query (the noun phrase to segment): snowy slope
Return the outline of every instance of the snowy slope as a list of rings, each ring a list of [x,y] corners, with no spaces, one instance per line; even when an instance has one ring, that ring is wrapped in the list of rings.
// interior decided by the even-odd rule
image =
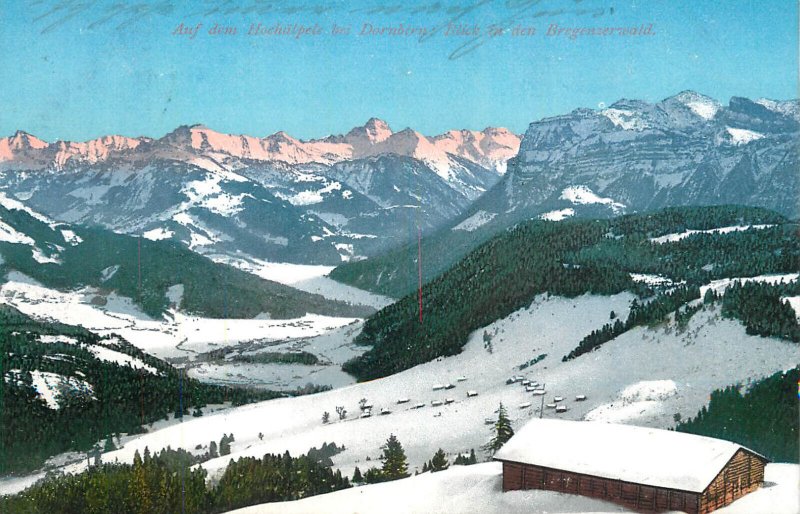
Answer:
[[[690,229],[680,233],[673,233],[650,239],[650,241],[657,244],[661,244],[679,241],[693,235],[700,234],[724,234],[749,230],[757,230],[769,228],[775,225],[761,224],[759,225],[738,225],[706,230],[696,230]]]
[[[351,304],[368,306],[378,309],[382,308],[393,302],[391,298],[362,290],[330,279],[327,275],[335,268],[332,266],[308,265],[274,262],[269,262],[253,258],[233,257],[222,255],[210,255],[209,257],[216,262],[227,264],[265,279],[291,286],[302,291],[317,294],[329,299],[345,301]]]
[[[374,463],[386,438],[393,432],[405,447],[412,471],[421,467],[439,447],[452,454],[479,447],[489,439],[489,429],[483,421],[493,416],[499,402],[505,403],[517,428],[537,413],[538,399],[518,384],[506,385],[507,377],[519,373],[545,384],[547,403],[556,395],[565,396],[569,411],[559,417],[578,420],[601,405],[612,405],[611,410],[627,408],[616,420],[620,422],[663,428],[672,426],[674,413],[690,418],[706,403],[710,392],[736,382],[745,383],[800,363],[800,349],[797,345],[746,335],[740,323],[721,319],[718,312],[709,308],[695,315],[683,331],[671,322],[655,328],[638,327],[586,355],[565,363],[560,358],[574,348],[583,336],[607,322],[611,309],[624,319],[633,296],[624,294],[608,297],[583,296],[575,299],[537,297],[532,305],[473,333],[462,354],[424,364],[389,377],[310,396],[273,400],[191,420],[142,436],[103,458],[130,462],[136,449],[155,451],[168,445],[191,449],[232,431],[236,438],[231,455],[203,463],[212,480],[220,475],[231,458],[289,451],[297,455],[328,441],[348,447],[334,458],[335,465],[348,475],[357,464],[363,469]],[[390,415],[356,419],[360,398],[373,402],[375,413],[385,406],[393,411]],[[652,396],[641,383],[672,380],[675,394]],[[323,410],[336,419],[335,406],[344,406],[349,413],[347,420],[321,424]],[[620,397],[656,403],[631,410]],[[519,366],[545,353],[548,357],[520,371]],[[453,390],[433,391],[433,384],[455,384]],[[431,407],[432,400],[455,399],[451,405]],[[491,340],[491,354],[484,346],[484,330]],[[587,394],[586,402],[571,401],[576,394]],[[411,398],[408,404],[396,405],[401,397]],[[479,392],[477,397],[467,398],[468,389]],[[544,416],[555,417],[553,410],[545,408]],[[424,407],[411,409],[418,402]]]
[[[470,466],[454,466],[443,472],[425,474],[393,482],[358,487],[296,501],[266,504],[230,511],[236,514],[285,514],[318,512],[335,513],[382,513],[459,514],[566,513],[581,514],[605,512],[632,512],[620,506],[580,496],[548,491],[535,490],[502,492],[502,468],[500,463],[486,463]],[[722,514],[795,514],[800,511],[798,484],[800,480],[800,466],[785,464],[771,464],[766,467],[764,487],[717,511]]]
[[[215,319],[189,316],[174,311],[160,320],[151,318],[142,312],[130,299],[113,294],[109,295],[105,305],[101,306],[91,303],[97,292],[91,288],[85,288],[77,291],[65,292],[49,289],[20,273],[10,272],[6,283],[0,284],[0,303],[6,303],[35,318],[81,326],[100,335],[118,334],[139,348],[159,358],[191,358],[195,354],[225,346],[242,344],[257,340],[265,342],[314,337],[355,322],[357,318],[339,318],[308,314],[300,318],[283,320],[259,319]]]
[[[310,384],[343,387],[354,383],[356,379],[341,370],[341,366],[348,360],[362,354],[367,348],[353,344],[353,339],[361,331],[362,321],[356,321],[346,325],[332,329],[315,336],[263,342],[261,341],[239,344],[231,348],[225,359],[211,362],[193,362],[188,371],[189,376],[206,382],[227,385],[239,385],[261,387],[273,390],[285,390],[292,391]],[[319,359],[319,363],[314,365],[292,364],[273,364],[234,362],[232,356],[252,356],[264,352],[292,353],[301,351],[313,354]]]
[[[470,513],[481,514],[532,513],[532,506],[536,506],[536,512],[561,513],[628,512],[622,507],[598,500],[547,491],[524,491],[502,492],[502,469],[500,463],[486,463],[470,466],[454,466],[443,472],[425,474],[398,481],[359,487],[297,501],[266,504],[230,511],[237,514],[260,514],[277,513],[284,514],[321,512],[330,513],[365,513],[442,514]]]

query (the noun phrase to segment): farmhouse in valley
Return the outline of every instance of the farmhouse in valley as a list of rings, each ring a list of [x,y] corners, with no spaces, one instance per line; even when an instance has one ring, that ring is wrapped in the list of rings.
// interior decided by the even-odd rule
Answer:
[[[539,419],[530,421],[498,451],[494,458],[503,463],[503,490],[542,489],[581,495],[613,502],[640,512],[658,512],[678,510],[691,514],[707,513],[727,505],[762,485],[767,458],[732,442],[672,431],[596,422]]]

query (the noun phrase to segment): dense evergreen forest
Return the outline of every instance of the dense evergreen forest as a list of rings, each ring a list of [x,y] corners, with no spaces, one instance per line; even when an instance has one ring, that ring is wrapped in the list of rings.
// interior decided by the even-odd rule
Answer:
[[[559,222],[530,221],[516,226],[481,245],[447,271],[424,285],[422,292],[422,319],[420,323],[419,299],[416,293],[409,294],[369,318],[355,342],[372,346],[365,354],[346,363],[344,369],[362,381],[389,375],[441,356],[458,354],[471,332],[528,305],[536,294],[548,293],[571,297],[586,293],[611,294],[629,290],[648,300],[653,306],[633,310],[633,320],[611,324],[606,332],[586,342],[578,354],[596,347],[625,326],[649,323],[680,307],[681,303],[697,297],[697,287],[719,278],[796,272],[800,265],[800,241],[796,236],[797,227],[779,215],[763,209],[733,206],[675,208],[605,220],[574,220]],[[770,224],[769,228],[726,233],[700,233],[672,242],[660,244],[650,239],[691,229],[698,230],[748,224]],[[666,295],[668,287],[650,287],[632,280],[630,273],[657,274],[678,284],[684,282],[686,294],[672,298]]]
[[[795,281],[787,284],[777,284],[755,283],[734,284],[726,290],[722,300],[722,310],[723,316],[739,319],[745,325],[747,333],[752,335],[771,336],[778,337],[800,343],[800,326],[797,315],[794,310],[783,298],[796,296],[800,295],[800,282]]]
[[[167,449],[151,456],[147,448],[143,457],[136,451],[133,464],[106,463],[90,467],[87,472],[75,475],[52,476],[15,496],[0,497],[0,512],[12,512],[22,514],[105,514],[111,512],[138,514],[219,513],[243,507],[267,502],[290,501],[350,487],[349,480],[338,471],[333,471],[328,463],[330,453],[313,449],[306,455],[294,458],[287,452],[282,455],[265,454],[262,458],[245,457],[230,462],[218,484],[210,488],[206,487],[206,471],[192,466],[200,460],[187,451]]]
[[[760,453],[775,462],[798,462],[800,458],[800,419],[798,415],[799,404],[797,387],[800,382],[800,368],[795,368],[784,373],[778,373],[754,383],[747,389],[739,385],[726,387],[722,390],[716,390],[711,395],[708,407],[703,407],[696,417],[681,423],[676,427],[678,431],[713,437],[733,441]]]
[[[21,211],[0,207],[0,219],[33,239],[45,254],[59,259],[61,263],[41,263],[33,258],[31,246],[0,241],[0,278],[15,269],[50,288],[67,290],[91,285],[105,292],[115,291],[120,295],[131,298],[146,314],[158,318],[169,307],[168,288],[178,284],[183,285],[181,308],[187,312],[212,318],[251,318],[266,312],[274,318],[290,318],[303,316],[308,312],[331,315],[362,317],[372,313],[373,309],[330,300],[280,284],[268,281],[232,267],[215,263],[176,242],[167,240],[156,241],[116,233],[98,228],[70,227],[82,241],[74,245],[66,243],[61,232]]]
[[[759,208],[738,206],[714,206],[710,207],[684,207],[668,208],[653,214],[623,216],[601,222],[616,227],[618,234],[629,234],[633,242],[645,236],[655,237],[690,229],[703,230],[740,224],[782,224],[787,222],[786,218],[774,212]],[[397,298],[413,293],[418,285],[417,241],[368,260],[345,263],[333,270],[330,275],[335,280],[367,290]],[[481,227],[472,232],[444,229],[422,239],[421,245],[423,282],[427,282],[442,274],[495,235],[486,227]],[[584,219],[558,222],[532,222],[562,224],[589,221]]]
[[[100,337],[82,328],[53,323],[38,322],[8,306],[0,305],[0,373],[1,381],[0,404],[0,474],[29,471],[38,468],[48,457],[68,450],[87,451],[97,442],[119,433],[136,433],[146,430],[143,426],[171,415],[200,414],[204,405],[228,402],[240,404],[277,397],[278,393],[210,385],[185,377],[183,371],[145,353],[118,337]],[[52,373],[88,386],[84,391],[62,387],[58,399],[59,409],[50,408],[33,387],[33,373]],[[155,373],[99,359],[90,349],[99,347],[130,356],[155,369]],[[41,342],[41,336],[63,336],[71,338],[74,342]]]

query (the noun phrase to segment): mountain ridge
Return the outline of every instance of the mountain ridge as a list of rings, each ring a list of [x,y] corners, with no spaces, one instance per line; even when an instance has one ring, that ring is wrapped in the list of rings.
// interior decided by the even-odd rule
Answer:
[[[76,163],[95,163],[114,158],[147,158],[152,151],[168,148],[191,153],[223,154],[231,157],[250,159],[264,162],[279,161],[291,164],[333,164],[347,160],[388,153],[415,157],[443,168],[447,166],[447,154],[451,154],[481,165],[502,171],[502,164],[518,150],[520,137],[505,128],[488,127],[480,131],[463,129],[451,130],[439,135],[427,136],[408,128],[395,133],[384,120],[372,117],[362,126],[355,127],[345,134],[305,140],[293,137],[282,130],[264,137],[218,132],[202,124],[181,125],[160,138],[107,135],[82,142],[60,141],[48,142],[24,131],[18,131],[12,136],[0,138],[0,166],[9,170],[16,163],[31,169],[63,169],[69,161]],[[136,149],[143,153],[136,156]]]

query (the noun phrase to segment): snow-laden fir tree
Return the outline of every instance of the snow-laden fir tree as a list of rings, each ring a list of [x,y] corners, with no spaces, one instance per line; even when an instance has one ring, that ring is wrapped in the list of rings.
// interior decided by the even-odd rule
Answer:
[[[483,447],[490,455],[494,455],[514,434],[510,419],[509,419],[505,408],[501,402],[498,409],[498,417],[493,427],[493,438]]]
[[[430,471],[435,472],[445,470],[449,467],[450,463],[446,457],[444,452],[440,447],[434,455],[430,462]]]
[[[391,434],[386,443],[382,448],[383,452],[381,459],[383,462],[381,473],[384,480],[394,480],[409,477],[407,459],[403,447],[395,435]]]

